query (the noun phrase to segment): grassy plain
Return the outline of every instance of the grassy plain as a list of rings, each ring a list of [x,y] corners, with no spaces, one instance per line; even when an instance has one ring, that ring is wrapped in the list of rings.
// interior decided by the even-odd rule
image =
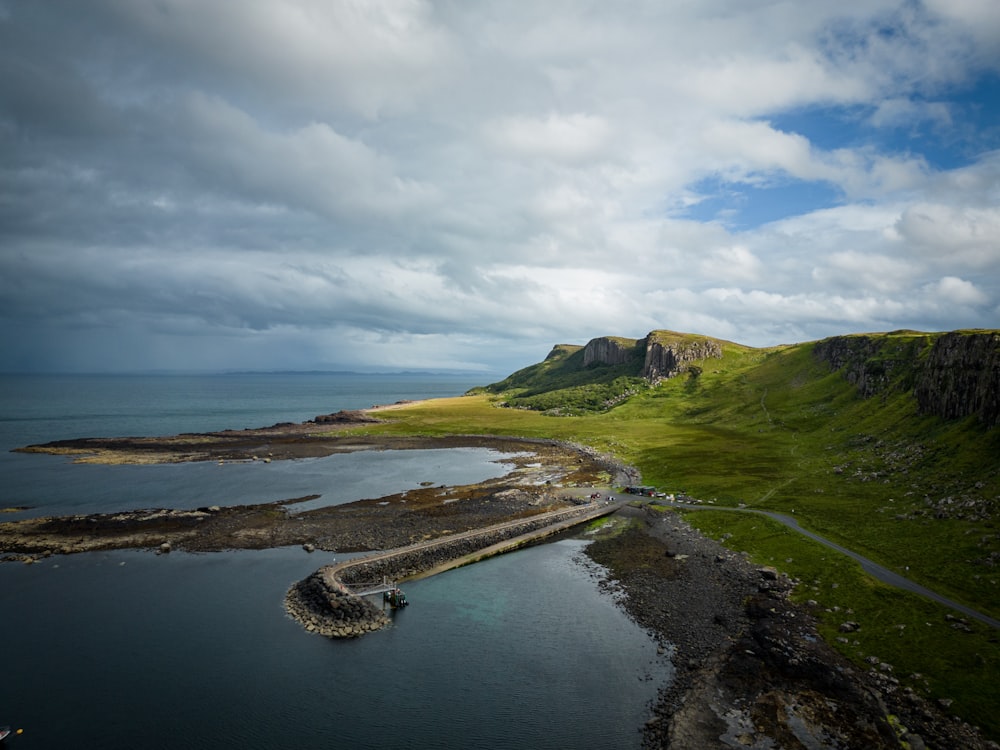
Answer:
[[[380,415],[389,422],[361,428],[365,432],[389,434],[482,434],[527,436],[577,442],[611,454],[641,471],[644,483],[720,506],[743,506],[793,514],[803,526],[955,600],[1000,620],[1000,537],[994,520],[1000,491],[1000,429],[986,430],[971,420],[948,422],[918,415],[910,391],[890,391],[865,401],[838,371],[815,359],[808,344],[762,350],[726,345],[721,359],[705,360],[699,370],[644,389],[610,410],[567,417],[503,407],[504,395],[486,393],[417,403]],[[689,521],[726,544],[801,581],[796,594],[803,600],[814,600],[825,638],[863,668],[871,668],[868,657],[892,665],[899,680],[936,698],[953,700],[952,710],[1000,738],[1000,647],[995,629],[948,619],[948,609],[876,583],[854,562],[764,518],[700,511],[690,514]],[[837,629],[846,620],[861,622],[861,629],[844,637]]]

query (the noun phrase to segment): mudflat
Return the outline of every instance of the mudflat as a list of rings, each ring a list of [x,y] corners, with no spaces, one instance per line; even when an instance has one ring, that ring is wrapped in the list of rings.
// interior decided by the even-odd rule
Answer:
[[[570,488],[585,487],[604,481],[616,470],[613,462],[585,449],[552,441],[455,435],[443,437],[375,437],[344,434],[343,427],[373,420],[363,412],[333,414],[307,423],[285,423],[263,428],[157,437],[83,438],[23,447],[19,451],[74,456],[75,462],[125,464],[171,463],[197,461],[277,461],[367,450],[441,449],[463,447],[484,447],[511,454],[507,475],[472,485],[421,487],[397,494],[326,507],[298,510],[298,505],[317,496],[298,497],[264,504],[207,506],[191,510],[161,508],[85,515],[35,518],[0,523],[0,552],[6,560],[28,561],[38,556],[123,548],[180,549],[197,552],[299,545],[322,550],[349,552],[392,548],[519,518],[526,518],[576,501]]]

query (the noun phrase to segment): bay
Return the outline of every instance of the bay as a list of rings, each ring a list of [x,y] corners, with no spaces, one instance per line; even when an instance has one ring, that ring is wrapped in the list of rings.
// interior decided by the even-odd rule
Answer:
[[[411,606],[396,614],[393,627],[355,641],[332,641],[307,633],[283,612],[284,591],[331,558],[294,548],[195,555],[136,551],[50,557],[32,566],[0,564],[0,640],[5,646],[5,679],[0,682],[0,722],[24,728],[18,748],[303,748],[640,747],[640,731],[658,689],[673,673],[651,637],[634,624],[598,585],[601,572],[583,555],[584,541],[564,538],[404,586]],[[311,375],[118,378],[51,379],[29,384],[7,375],[0,403],[0,444],[10,446],[77,435],[160,434],[299,421],[343,408],[460,393],[475,384],[448,379],[401,383],[367,378]],[[255,466],[90,467],[49,456],[6,455],[0,465],[5,506],[27,459],[36,500],[46,508],[115,509],[129,497],[144,507],[191,507],[206,502],[196,494],[208,484],[216,497],[243,498],[264,474]],[[414,460],[397,473],[417,481],[442,481],[449,466],[482,463],[473,473],[495,464],[496,456],[390,451],[376,454],[388,462],[374,471],[351,453],[341,468],[316,460],[285,462],[286,481],[309,489],[330,482],[323,494],[339,495],[350,474],[391,476],[393,459]],[[94,472],[90,469],[168,469],[164,472]],[[272,488],[278,495],[291,489],[288,483]]]

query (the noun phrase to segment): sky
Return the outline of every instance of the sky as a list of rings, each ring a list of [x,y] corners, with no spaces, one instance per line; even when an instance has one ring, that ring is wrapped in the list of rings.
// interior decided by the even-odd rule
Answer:
[[[0,372],[450,369],[503,375],[542,360],[555,344],[581,344],[605,334],[637,338],[662,328],[765,347],[858,332],[1000,327],[1000,4],[993,0],[476,0],[0,0]]]

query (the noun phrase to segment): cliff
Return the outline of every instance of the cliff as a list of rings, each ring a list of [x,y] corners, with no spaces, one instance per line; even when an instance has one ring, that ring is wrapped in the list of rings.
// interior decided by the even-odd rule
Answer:
[[[864,399],[895,392],[909,392],[915,398],[919,413],[947,419],[956,419],[975,416],[986,429],[1000,425],[1000,333],[993,331],[977,331],[928,334],[906,331],[892,333],[833,337],[815,343],[814,356],[840,371]]]
[[[722,357],[722,348],[718,340],[700,336],[684,336],[661,331],[654,331],[647,335],[645,341],[645,359],[642,376],[651,382],[672,377],[689,370],[693,362]]]
[[[636,356],[637,340],[618,337],[599,337],[588,342],[584,348],[584,367],[595,365],[618,365],[627,363]]]
[[[1000,333],[994,331],[969,333],[954,332],[942,335],[935,342],[920,371],[914,390],[920,412],[951,419],[975,415],[984,426],[991,428],[1000,424]]]
[[[640,376],[650,382],[670,378],[689,370],[694,362],[712,358],[722,358],[721,343],[709,337],[678,334],[668,331],[654,331],[639,340],[616,337],[602,337],[591,339],[584,348],[584,366],[603,365],[624,365],[635,359],[637,364],[641,361]]]

